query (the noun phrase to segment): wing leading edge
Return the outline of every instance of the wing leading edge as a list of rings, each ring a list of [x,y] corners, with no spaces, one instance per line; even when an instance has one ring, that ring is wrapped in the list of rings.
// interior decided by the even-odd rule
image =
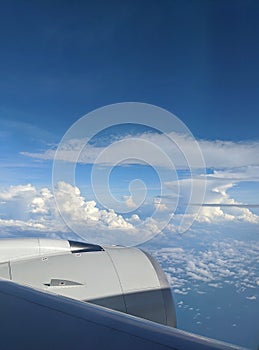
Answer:
[[[6,280],[0,278],[0,293],[1,325],[0,330],[1,348],[6,349],[73,349],[91,349],[99,350],[103,349],[126,350],[163,350],[167,349],[184,350],[207,350],[211,349],[226,350],[239,350],[243,348],[212,340],[139,318],[98,306],[35,289]]]

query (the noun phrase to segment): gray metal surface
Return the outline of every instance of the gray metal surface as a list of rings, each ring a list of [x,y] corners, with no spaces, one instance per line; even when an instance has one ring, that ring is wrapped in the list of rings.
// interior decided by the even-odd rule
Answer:
[[[171,288],[166,277],[165,273],[162,269],[158,262],[154,259],[154,257],[149,254],[148,253],[143,251],[143,252],[148,258],[152,265],[155,270],[159,280],[162,296],[164,304],[165,314],[166,320],[165,324],[175,327],[176,327],[177,324],[175,307],[174,302],[172,295]]]
[[[47,254],[47,255],[56,254],[64,252],[72,252],[68,241],[64,240],[47,239],[39,238],[21,238],[17,239],[11,238],[13,239],[0,239],[0,263],[9,261],[17,259],[27,259],[32,257],[41,256]]]
[[[116,295],[121,297],[117,299],[118,303],[118,309],[123,309],[124,305],[121,287],[116,273],[108,255],[105,251],[100,252],[96,252],[72,254],[66,254],[50,256],[46,259],[38,258],[11,262],[12,279],[18,283],[25,284],[66,296],[74,298],[78,300],[88,300]],[[52,285],[50,283],[52,279],[69,280],[80,284],[72,286]]]
[[[10,263],[8,262],[6,263],[0,263],[0,276],[4,278],[9,279],[10,277]]]
[[[113,350],[164,350],[168,349],[183,350],[207,350],[211,349],[232,350],[241,348],[194,335],[169,327],[164,326],[132,316],[90,304],[47,293],[16,284],[10,281],[0,280],[0,301],[1,319],[0,336],[2,349],[24,349],[28,350],[33,349],[41,350],[52,349],[83,349],[100,350],[104,349]]]
[[[165,274],[161,268],[159,269],[154,265],[151,256],[136,248],[109,248],[105,248],[112,260],[120,281],[124,297],[125,305],[127,313],[160,323],[176,327],[176,317],[171,292]]]
[[[136,248],[114,247],[103,247],[81,243],[65,241],[53,241],[54,249],[50,250],[51,240],[28,240],[28,248],[26,248],[26,240],[9,240],[8,250],[11,257],[10,262],[0,265],[0,277],[9,278],[13,281],[83,301],[87,301],[160,323],[175,326],[176,320],[173,301],[169,286],[163,271],[151,256]],[[0,247],[6,247],[6,242],[0,241]],[[17,255],[12,254],[12,245]],[[31,252],[34,244],[35,251]],[[17,252],[19,246],[21,251]],[[24,256],[25,253],[30,255]]]

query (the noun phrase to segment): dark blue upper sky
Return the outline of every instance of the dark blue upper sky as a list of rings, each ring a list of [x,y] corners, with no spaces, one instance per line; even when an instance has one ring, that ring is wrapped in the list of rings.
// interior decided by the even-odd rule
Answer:
[[[0,81],[0,118],[12,122],[31,123],[36,127],[60,137],[70,125],[80,117],[91,110],[106,104],[124,101],[136,101],[152,103],[170,110],[184,121],[196,137],[215,139],[258,139],[259,117],[259,2],[246,0],[201,0],[97,1],[24,1],[2,0],[0,6],[0,46],[1,50]]]

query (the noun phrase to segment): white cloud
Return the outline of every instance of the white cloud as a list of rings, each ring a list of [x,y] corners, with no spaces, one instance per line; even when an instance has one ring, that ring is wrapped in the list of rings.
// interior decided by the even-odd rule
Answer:
[[[213,174],[209,174],[207,175],[207,179],[214,179],[224,181],[230,181],[230,180],[235,182],[244,181],[252,181],[256,182],[259,181],[259,166],[248,166],[250,165],[242,167],[238,167],[231,169],[224,169],[224,171],[220,170],[214,170]]]
[[[137,206],[135,202],[134,201],[132,196],[124,196],[123,199],[125,200],[125,204],[128,208],[132,209],[136,209]]]
[[[13,226],[13,230],[36,230],[48,232],[60,232],[67,233],[72,231],[89,241],[110,244],[123,244],[127,245],[138,244],[160,233],[160,228],[166,226],[166,219],[171,213],[164,209],[168,206],[162,202],[164,198],[159,198],[158,207],[154,206],[157,212],[152,219],[152,213],[143,220],[132,209],[133,215],[125,217],[117,213],[113,209],[100,209],[95,201],[84,198],[79,189],[65,182],[60,182],[57,186],[54,199],[53,193],[46,187],[38,189],[31,185],[12,186],[0,193],[0,224],[3,233],[5,227],[9,232]],[[202,207],[195,221],[200,223],[201,229],[209,224],[223,226],[227,223],[246,223],[258,225],[259,221],[259,216],[251,212],[248,208],[228,207]],[[233,187],[233,182],[220,182],[214,178],[208,184],[205,201],[216,203],[236,203],[227,192]],[[172,219],[164,232],[176,232],[184,216],[188,220],[193,221],[195,213],[179,214],[172,215]],[[184,179],[180,181],[184,192],[184,188],[189,186],[190,179]],[[199,192],[199,185],[203,179],[197,178],[194,185]],[[205,279],[207,271],[205,267],[199,266],[205,272],[197,274]],[[56,205],[55,198],[59,204],[59,208],[62,214],[62,220]]]
[[[158,229],[155,221],[150,219],[143,221],[135,214],[128,218],[125,218],[111,209],[100,209],[94,200],[87,201],[81,194],[80,189],[64,182],[60,182],[57,186],[54,197],[53,193],[47,188],[37,189],[31,185],[10,186],[7,190],[0,192],[0,198],[5,200],[0,205],[0,226],[3,232],[13,230],[15,233],[17,230],[26,231],[35,231],[50,233],[56,232],[67,233],[72,231],[79,234],[83,238],[95,242],[110,244],[120,243],[121,244],[137,244],[144,241],[154,234]],[[57,209],[56,200],[59,204],[59,210]],[[60,216],[60,211],[62,214],[62,220]],[[141,224],[141,229],[137,228]],[[62,221],[65,220],[66,224]]]
[[[259,224],[259,216],[255,214],[248,208],[238,207],[241,203],[235,200],[229,195],[228,191],[233,188],[237,184],[234,182],[226,182],[222,183],[216,180],[212,180],[207,182],[205,198],[203,203],[209,203],[218,204],[218,207],[207,207],[205,206],[201,207],[197,220],[202,221],[210,222],[223,221],[243,221],[250,222],[255,224]],[[222,206],[219,205],[222,204]]]
[[[227,207],[227,205],[235,205],[242,204],[230,196],[229,192],[239,183],[245,181],[259,181],[259,142],[243,142],[198,140],[205,159],[206,167],[215,169],[212,174],[207,175],[207,186],[204,203],[222,204],[222,206],[202,207],[197,219],[201,222],[208,223],[230,221],[247,221],[255,224],[259,224],[259,217],[248,208],[243,207]],[[78,152],[81,151],[78,161],[85,164],[93,164],[115,166],[119,160],[123,160],[123,165],[136,163],[145,164],[144,161],[154,167],[165,167],[169,175],[167,155],[171,159],[176,169],[186,169],[190,165],[195,168],[202,165],[193,145],[194,140],[187,136],[174,133],[163,135],[156,133],[145,133],[137,135],[129,135],[119,139],[107,147],[87,143],[89,139],[72,139],[63,144],[57,155],[57,159],[70,162],[77,161]],[[167,187],[170,196],[177,193],[177,197],[173,199],[165,196],[154,200],[153,205],[157,212],[156,220],[161,220],[175,210],[174,204],[178,198],[180,204],[195,203],[201,203],[205,180],[205,177],[198,176],[193,179],[188,178],[170,182],[162,181]],[[80,207],[80,197],[71,199],[74,204],[79,205],[80,210],[74,210],[70,207],[66,209],[66,200],[62,206],[64,211],[71,219],[76,220],[76,216],[83,218],[107,225],[106,214],[110,217],[114,214],[110,210],[109,214],[97,210],[96,204],[88,202]],[[47,159],[54,159],[55,150],[51,149],[41,153],[22,153],[25,155],[36,158]],[[110,227],[116,226],[129,228],[130,220],[125,220],[117,215],[110,222]],[[132,210],[137,208],[136,200],[131,196],[124,196],[125,207]],[[48,210],[43,206],[46,201],[39,198],[34,201],[38,211]],[[189,207],[185,217],[189,215],[190,223],[197,212],[197,208]],[[174,226],[181,221],[181,215],[174,215]],[[187,164],[185,157],[187,155],[192,164]],[[164,180],[172,176],[165,176]],[[131,159],[130,154],[134,155]]]
[[[180,201],[185,204],[190,202],[192,209],[193,206],[193,215],[199,208],[199,212],[195,219],[201,222],[213,223],[229,221],[241,221],[250,222],[255,224],[259,224],[259,216],[254,213],[247,207],[242,207],[242,203],[233,199],[229,193],[239,182],[239,179],[227,178],[222,181],[216,177],[211,176],[207,182],[205,176],[200,176],[190,180],[189,178],[165,183],[167,188],[174,191],[176,186],[179,186],[181,196]],[[204,181],[206,181],[206,189],[204,195],[204,199],[202,204],[200,193],[205,187]],[[202,206],[203,203],[213,203],[213,206]],[[169,200],[166,196],[162,198],[165,203]],[[192,188],[192,199],[190,200],[190,194]],[[190,209],[190,215],[192,212]]]
[[[31,200],[30,207],[30,212],[33,214],[45,214],[43,215],[50,213],[51,208],[53,201],[53,196],[49,189],[48,188],[44,188],[39,191],[39,193]]]
[[[1,220],[1,225],[5,224],[19,226],[28,225],[34,227],[38,223],[47,230],[52,229],[57,225],[57,222],[61,223],[53,195],[48,188],[43,188],[38,190],[30,184],[26,185],[12,186],[7,190],[0,192],[0,199],[5,200],[1,204],[2,216],[8,216],[8,219]],[[58,184],[56,192],[56,197],[60,204],[62,213],[69,216],[72,221],[84,221],[85,223],[94,222],[98,222],[99,225],[103,225],[109,228],[117,227],[130,229],[134,227],[122,218],[122,216],[118,215],[112,210],[100,210],[94,201],[86,201],[84,197],[82,197],[78,188],[62,182]],[[26,221],[19,220],[21,206],[24,211],[24,217],[28,217],[30,218]],[[12,206],[12,214],[4,212],[6,209],[6,203],[9,209],[10,203]]]
[[[165,154],[172,160],[176,169],[188,168],[185,156],[190,160],[193,167],[200,167],[201,164],[197,149],[194,145],[194,140],[188,136],[175,133],[164,134],[150,133],[143,133],[143,134],[126,136],[115,142],[107,147],[98,147],[95,145],[87,143],[89,139],[73,139],[62,146],[57,155],[57,159],[72,162],[77,161],[78,152],[82,151],[78,161],[85,164],[90,164],[97,163],[105,165],[115,165],[123,155],[131,153],[134,159],[129,158],[124,160],[124,164],[144,164],[143,160],[149,162],[154,166],[168,167],[168,159],[163,155]],[[208,140],[197,140],[203,154],[207,168],[226,169],[259,166],[259,142],[255,141],[247,142],[242,142],[224,141],[218,140],[214,141]],[[53,160],[55,156],[55,150],[51,149],[41,153],[22,152],[23,155],[35,158],[49,160]],[[257,178],[258,180],[258,172],[251,170]],[[101,153],[102,157],[98,157]]]
[[[159,212],[170,212],[170,208],[168,208],[168,206],[164,203],[162,202],[162,198],[156,198],[158,197],[154,198],[153,203],[154,208]]]
[[[31,220],[26,221],[9,219],[8,220],[0,219],[0,227],[13,228],[14,230],[17,229],[24,231],[27,230],[37,230],[41,231],[46,229],[45,225],[44,225],[39,222],[38,222]]]
[[[226,285],[231,285],[240,293],[245,293],[247,299],[255,300],[257,295],[255,292],[258,291],[258,258],[259,246],[257,241],[245,241],[232,239],[229,235],[219,241],[219,237],[215,226],[208,233],[198,236],[197,231],[201,231],[196,227],[196,236],[195,243],[190,246],[187,243],[190,238],[190,234],[186,234],[182,241],[178,240],[173,241],[171,237],[167,244],[177,244],[183,246],[178,248],[171,247],[152,250],[152,253],[157,257],[167,274],[170,285],[176,294],[184,294],[197,292],[199,294],[205,294],[204,286],[209,286],[215,288],[222,288]],[[232,230],[236,230],[239,225],[233,225]],[[230,232],[228,227],[226,232]],[[254,294],[247,295],[249,292]]]
[[[36,193],[36,189],[30,184],[28,184],[26,185],[10,186],[8,189],[1,192],[0,193],[0,200],[6,201],[16,199],[20,197],[26,198],[25,197],[33,195]]]
[[[100,210],[96,205],[96,201],[86,201],[84,197],[81,194],[79,188],[73,186],[64,182],[60,182],[57,189],[56,194],[56,199],[59,204],[60,212],[71,222],[85,222],[85,224],[94,222],[104,226],[108,228],[117,228],[133,229],[133,226],[125,220],[123,218],[121,215],[117,215],[113,210]]]

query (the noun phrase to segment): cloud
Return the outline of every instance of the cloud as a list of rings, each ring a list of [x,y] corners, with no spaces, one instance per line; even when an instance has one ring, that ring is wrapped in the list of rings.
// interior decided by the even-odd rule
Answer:
[[[222,181],[212,177],[207,182],[205,176],[200,176],[193,179],[181,179],[177,181],[166,182],[165,185],[169,191],[174,191],[178,185],[180,190],[179,206],[186,207],[189,202],[190,206],[189,215],[195,215],[199,209],[199,211],[195,218],[197,220],[201,222],[214,223],[230,221],[239,221],[250,222],[255,224],[259,224],[259,216],[254,213],[249,209],[251,207],[237,201],[231,196],[230,191],[236,186],[239,181],[231,178]],[[169,196],[161,196],[161,201],[166,204],[175,201],[174,198],[170,198]],[[205,187],[205,190],[203,202],[201,202],[201,193]],[[203,205],[203,203],[214,203],[211,205]],[[258,207],[258,205],[254,205],[254,209]],[[192,198],[190,198],[190,193],[192,193]],[[176,220],[176,214],[173,219]]]
[[[60,148],[57,156],[57,160],[63,160],[69,162],[73,162],[78,161],[84,164],[115,165],[122,156],[130,152],[134,157],[130,158],[124,160],[124,164],[144,164],[150,160],[153,166],[169,167],[168,159],[162,155],[167,155],[173,162],[176,169],[184,169],[188,168],[185,156],[190,160],[193,167],[201,167],[201,163],[199,155],[197,155],[197,149],[194,145],[194,140],[188,136],[175,133],[164,134],[152,133],[143,133],[141,134],[124,136],[112,144],[110,144],[106,147],[88,143],[90,139],[71,139]],[[203,154],[207,168],[224,169],[251,167],[250,170],[258,180],[258,172],[251,168],[259,166],[259,160],[257,155],[259,154],[259,141],[243,142],[239,142],[215,140],[197,140]],[[21,152],[24,156],[47,160],[54,160],[56,150],[50,149],[42,153]],[[79,159],[76,155],[81,151]]]
[[[11,200],[17,199],[21,197],[25,198],[25,197],[33,195],[36,193],[36,189],[30,184],[25,185],[11,186],[8,189],[1,192],[0,193],[0,200],[6,201]]]
[[[164,203],[162,201],[162,197],[155,197],[153,201],[153,204],[156,210],[162,212],[170,212],[170,208],[168,208],[168,206]]]
[[[149,212],[144,217],[139,215],[133,206],[131,197],[127,197],[128,204],[132,209],[132,214],[122,215],[111,209],[100,208],[94,200],[87,200],[76,186],[63,182],[59,182],[55,190],[55,195],[46,187],[38,189],[30,184],[24,185],[12,186],[0,193],[0,224],[2,232],[19,230],[23,231],[39,230],[39,232],[53,233],[57,232],[64,233],[74,232],[86,240],[99,243],[132,245],[141,243],[161,232],[160,228],[166,226],[165,232],[176,232],[184,217],[191,222],[195,219],[201,225],[201,229],[209,224],[223,226],[229,223],[246,223],[258,225],[259,221],[259,216],[251,212],[248,208],[230,207],[226,206],[218,207],[202,207],[197,218],[194,213],[175,213],[167,226],[167,219],[171,214],[169,207],[162,197],[154,198],[153,207],[147,204]],[[206,192],[205,201],[223,204],[231,204],[236,203],[228,192],[234,185],[230,182],[220,183],[216,180],[211,180]],[[181,179],[181,185],[184,193],[184,188],[189,186],[190,179]],[[198,192],[199,186],[204,179],[196,177],[194,186]],[[139,213],[147,210],[141,207]],[[152,209],[156,213],[153,217]],[[207,278],[204,273],[202,278]],[[165,200],[171,200],[167,196]],[[186,199],[183,195],[182,201]],[[189,273],[196,273],[194,270]]]
[[[30,207],[30,212],[33,214],[41,214],[45,215],[50,213],[50,209],[53,201],[53,195],[49,189],[48,188],[44,188],[39,191],[39,193],[31,200]]]
[[[232,204],[220,203],[214,204],[216,203],[202,203],[202,206],[205,207],[229,207],[246,208],[259,208],[259,204],[238,204],[234,203]],[[196,204],[199,205],[201,204]]]
[[[230,180],[235,182],[244,181],[252,181],[256,182],[259,181],[259,166],[250,166],[249,165],[242,167],[238,167],[231,169],[224,169],[224,171],[220,170],[214,170],[212,174],[208,174],[207,176],[207,180],[230,181]]]
[[[42,227],[48,230],[53,229],[57,222],[61,222],[59,214],[56,205],[53,193],[47,188],[42,188],[38,190],[33,186],[29,184],[27,185],[11,186],[7,190],[0,192],[2,216],[9,218],[1,221],[3,225],[8,223],[18,225],[25,221],[19,220],[21,208],[24,212],[23,216],[30,219],[26,221],[31,225],[40,222]],[[55,195],[60,204],[60,208],[64,215],[68,215],[73,222],[79,220],[86,223],[97,222],[101,225],[111,228],[116,227],[129,229],[133,226],[121,217],[123,216],[118,215],[112,210],[100,210],[94,201],[86,201],[81,194],[79,189],[63,182],[60,182],[57,187]],[[9,211],[10,206],[12,210]]]
[[[80,150],[79,162],[85,164],[97,164],[103,166],[112,166],[132,164],[149,164],[154,167],[164,167],[167,174],[160,179],[167,189],[161,196],[155,196],[153,206],[157,211],[157,217],[167,216],[175,209],[174,205],[179,199],[179,206],[185,207],[190,201],[193,206],[188,208],[188,213],[191,222],[197,211],[195,204],[202,204],[202,195],[206,179],[207,185],[204,203],[212,204],[201,208],[198,219],[200,222],[243,221],[258,223],[258,215],[252,212],[246,204],[236,200],[229,195],[230,191],[240,182],[259,181],[259,141],[243,142],[198,140],[204,157],[207,168],[213,168],[212,173],[205,176],[194,175],[194,179],[190,179],[190,173],[186,174],[174,181],[165,181],[171,178],[170,161],[166,158],[168,154],[176,169],[187,169],[190,164],[193,169],[202,165],[193,145],[194,140],[187,136],[174,133],[167,134],[145,133],[125,136],[110,140],[103,147],[103,142],[89,143],[90,139],[71,139],[62,145],[55,159],[70,162],[76,162]],[[22,153],[29,157],[52,160],[55,156],[55,149],[49,149],[42,153]],[[125,207],[132,210],[136,209],[136,200],[131,196],[124,196]],[[90,208],[89,202],[84,209],[80,207],[80,214],[83,210],[85,215]],[[180,214],[174,216],[174,226],[181,219]],[[103,221],[105,225],[105,217],[97,217],[97,221]],[[185,154],[191,160],[191,164],[186,163]],[[176,194],[176,198],[172,198],[172,194]],[[254,209],[259,206],[255,202]],[[128,157],[131,153],[134,157]],[[115,221],[111,220],[113,226]],[[94,216],[92,211],[92,221]],[[123,225],[122,218],[120,224]]]
[[[66,234],[72,231],[81,237],[89,241],[105,244],[115,244],[119,243],[128,245],[137,244],[147,239],[155,233],[158,229],[155,221],[149,219],[142,221],[136,213],[126,219],[121,215],[116,213],[113,209],[100,209],[94,200],[86,200],[82,195],[79,188],[64,182],[58,182],[55,192],[55,196],[48,188],[37,189],[30,184],[26,185],[12,186],[0,193],[0,198],[2,201],[0,204],[0,226],[3,234],[6,233],[21,231],[34,231],[45,232],[47,236],[50,233],[57,232]],[[59,205],[59,210],[57,209],[56,200]],[[141,223],[141,229],[138,228]]]
[[[171,247],[151,249],[153,254],[160,262],[166,272],[169,281],[172,288],[176,294],[182,294],[195,293],[202,294],[206,293],[205,285],[214,288],[221,288],[230,285],[239,293],[245,293],[247,300],[255,300],[257,296],[258,286],[258,256],[259,248],[258,241],[252,240],[238,240],[232,237],[233,232],[239,228],[237,224],[227,228],[228,235],[219,234],[215,226],[212,228],[207,227],[207,232],[201,235],[199,231],[200,226],[196,226],[195,231],[195,243],[189,245],[188,243],[191,237],[188,233],[181,240],[171,237],[167,244],[181,246],[177,248]]]
[[[123,196],[124,201],[125,199],[125,204],[128,208],[132,209],[136,209],[137,206],[132,196]]]
[[[241,203],[232,198],[229,194],[228,191],[233,188],[237,184],[234,182],[226,182],[222,184],[216,180],[214,181],[208,181],[207,186],[206,193],[204,201],[206,203],[212,203],[215,205],[209,206],[202,206],[199,213],[197,220],[200,221],[214,222],[219,221],[241,221],[250,222],[255,224],[259,224],[259,216],[255,214],[248,208]]]
[[[57,202],[59,203],[59,207],[62,214],[71,222],[81,222],[81,224],[85,223],[85,225],[89,224],[96,223],[101,226],[109,228],[117,228],[126,229],[130,230],[134,228],[133,225],[126,221],[121,215],[117,215],[112,209],[108,210],[104,209],[100,210],[97,206],[95,201],[86,201],[84,197],[81,194],[79,188],[71,185],[64,182],[60,182],[55,193]]]

